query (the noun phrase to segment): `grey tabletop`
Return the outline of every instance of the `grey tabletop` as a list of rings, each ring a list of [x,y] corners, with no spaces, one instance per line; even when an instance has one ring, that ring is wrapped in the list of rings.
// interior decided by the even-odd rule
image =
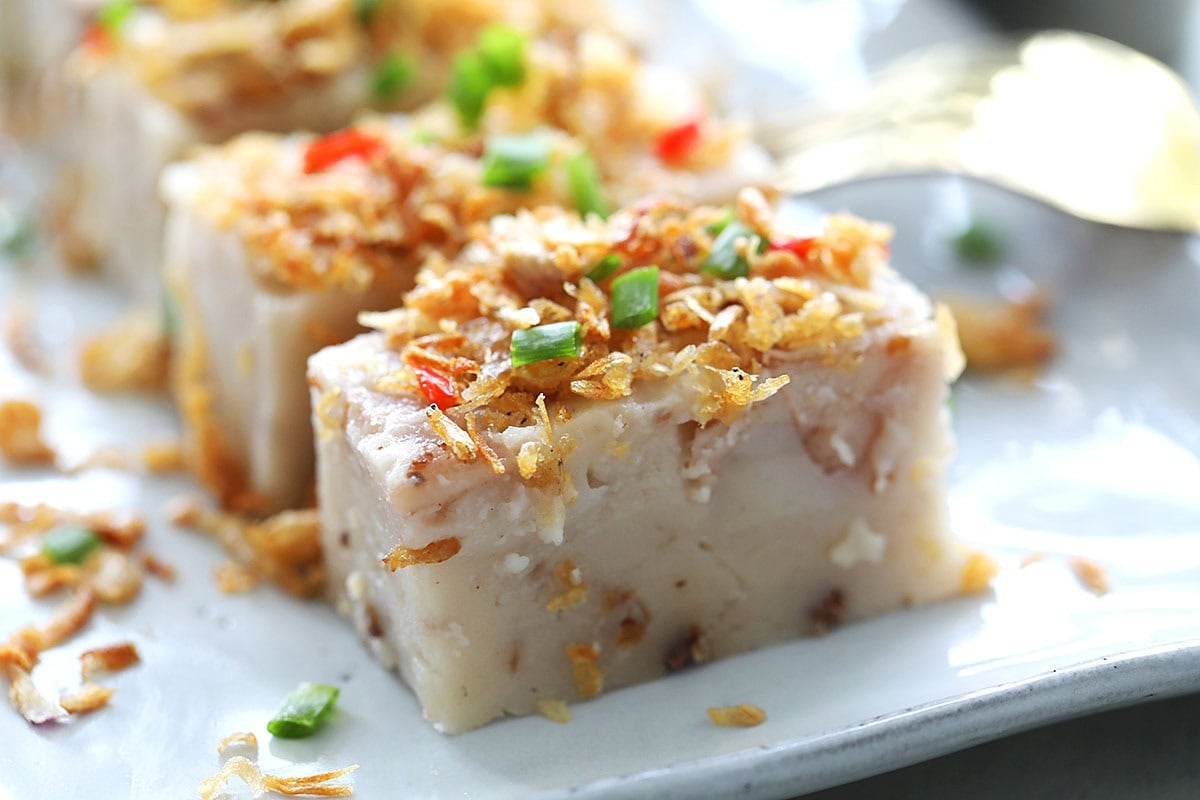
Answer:
[[[1013,797],[1102,800],[1133,798],[1168,800],[1200,797],[1200,694],[1155,701],[1040,728],[895,771],[805,796],[805,800],[862,800],[882,798],[897,800],[935,800],[939,798],[971,798],[975,800],[1009,800]]]

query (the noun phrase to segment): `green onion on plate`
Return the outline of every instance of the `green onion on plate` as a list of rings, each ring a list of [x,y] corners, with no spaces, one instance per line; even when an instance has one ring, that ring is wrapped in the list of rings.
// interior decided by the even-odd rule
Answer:
[[[168,291],[164,290],[161,298],[160,321],[162,331],[169,340],[174,341],[180,329],[179,308],[174,296]]]
[[[75,525],[62,525],[52,529],[42,541],[42,553],[56,564],[81,564],[100,544],[100,539],[94,531],[86,527]]]
[[[340,692],[336,687],[320,684],[302,683],[286,698],[282,707],[268,723],[267,728],[272,735],[282,738],[304,738],[312,735],[320,725],[324,723],[332,713]]]
[[[1000,234],[992,228],[978,221],[973,221],[955,236],[952,243],[959,259],[970,264],[984,266],[996,264],[1005,254],[1004,243]]]
[[[37,241],[37,236],[32,226],[27,222],[5,213],[5,209],[0,208],[0,256],[18,261],[32,252]]]

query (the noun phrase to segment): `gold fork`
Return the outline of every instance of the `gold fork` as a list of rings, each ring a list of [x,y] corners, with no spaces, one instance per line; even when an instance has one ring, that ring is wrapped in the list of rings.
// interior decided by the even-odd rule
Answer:
[[[1200,232],[1200,115],[1186,84],[1168,67],[1123,45],[1093,35],[1051,30],[1016,40],[993,40],[929,49],[905,58],[879,74],[865,101],[851,109],[817,109],[763,123],[760,132],[766,145],[780,157],[785,189],[804,193],[835,184],[879,176],[934,171],[954,172],[991,181],[1039,198],[1081,218],[1125,227]]]

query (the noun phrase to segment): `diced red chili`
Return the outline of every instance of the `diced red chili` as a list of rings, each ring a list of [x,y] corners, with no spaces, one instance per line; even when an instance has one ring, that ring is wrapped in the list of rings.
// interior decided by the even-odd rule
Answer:
[[[458,404],[459,398],[453,380],[448,376],[428,367],[417,366],[413,367],[417,377],[418,383],[422,392],[428,400],[443,410],[450,408]]]
[[[807,259],[816,241],[816,237],[807,237],[803,238],[793,238],[771,242],[769,246],[769,250],[783,250],[788,251],[794,254],[803,261]]]
[[[304,165],[304,173],[309,174],[319,172],[347,158],[369,159],[384,149],[382,141],[376,137],[351,128],[321,137],[313,141],[305,152]]]
[[[111,33],[103,26],[98,23],[93,23],[86,28],[81,37],[80,42],[81,47],[90,54],[99,56],[107,54],[112,51],[114,43]]]
[[[687,160],[701,140],[700,120],[691,120],[672,127],[661,133],[655,143],[654,151],[656,156],[664,163],[675,165],[679,164]]]

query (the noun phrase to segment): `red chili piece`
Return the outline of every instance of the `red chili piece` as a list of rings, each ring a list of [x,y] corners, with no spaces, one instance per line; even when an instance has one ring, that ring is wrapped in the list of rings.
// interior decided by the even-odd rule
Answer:
[[[113,39],[108,30],[98,23],[93,23],[86,28],[81,37],[80,44],[87,51],[95,55],[105,55],[113,49]]]
[[[655,154],[662,162],[670,164],[680,164],[686,160],[701,140],[700,122],[696,119],[672,127],[661,133],[655,143]]]
[[[804,238],[796,238],[772,242],[769,246],[769,250],[785,250],[795,254],[801,261],[806,260],[816,240],[816,237],[806,237]]]
[[[304,165],[304,173],[309,174],[321,171],[347,158],[359,158],[367,160],[382,150],[383,144],[380,139],[352,128],[321,137],[313,141],[305,152]]]
[[[426,398],[443,410],[450,408],[458,404],[459,400],[454,383],[450,377],[427,367],[417,366],[413,368],[417,376],[419,386]]]

